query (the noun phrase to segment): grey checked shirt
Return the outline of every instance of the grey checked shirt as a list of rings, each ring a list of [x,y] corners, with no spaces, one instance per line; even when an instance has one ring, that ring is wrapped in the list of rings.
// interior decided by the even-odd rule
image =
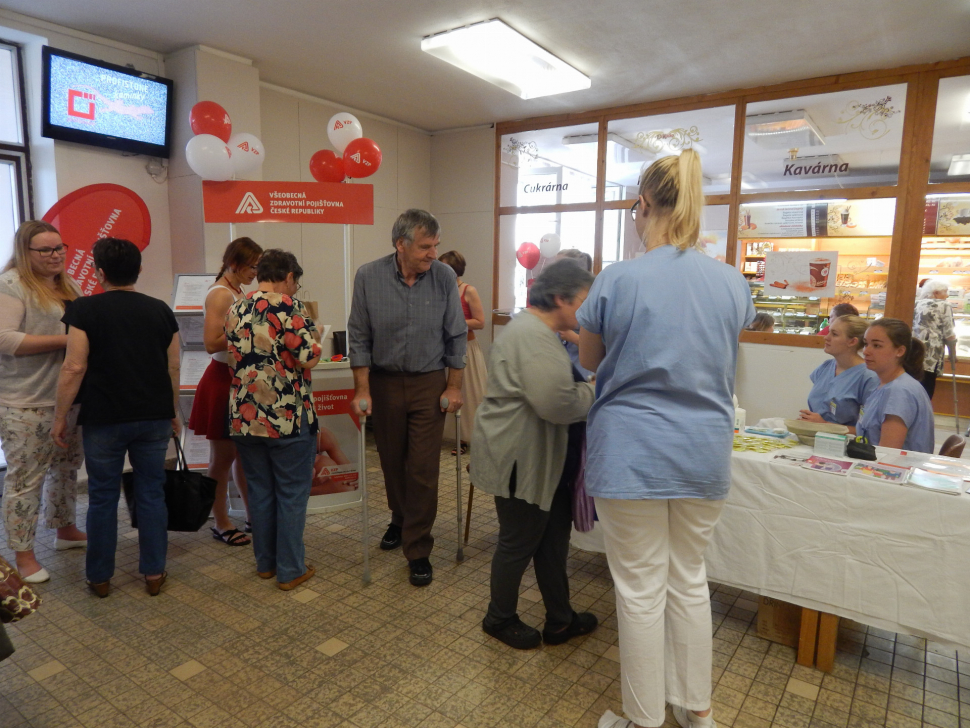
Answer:
[[[387,256],[361,266],[356,273],[348,330],[349,355],[351,366],[400,372],[421,373],[447,368],[464,369],[467,338],[467,327],[461,304],[454,271],[445,264],[435,261],[428,272],[419,275],[414,285],[409,288],[398,268],[395,252]]]

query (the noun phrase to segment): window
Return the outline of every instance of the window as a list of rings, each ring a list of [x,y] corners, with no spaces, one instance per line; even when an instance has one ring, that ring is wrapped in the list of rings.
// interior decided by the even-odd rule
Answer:
[[[930,183],[963,182],[970,181],[970,75],[942,79],[939,84],[932,152],[930,178]]]
[[[11,255],[13,235],[20,223],[33,215],[29,183],[29,156],[26,117],[26,108],[23,92],[22,54],[18,46],[0,41],[0,266],[4,265]]]
[[[593,203],[596,198],[596,182],[598,123],[572,127],[559,127],[502,136],[501,179],[501,207],[518,207],[580,203]]]

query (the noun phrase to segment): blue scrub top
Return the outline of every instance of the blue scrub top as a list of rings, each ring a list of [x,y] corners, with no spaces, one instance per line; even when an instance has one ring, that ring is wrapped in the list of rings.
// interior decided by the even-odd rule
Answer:
[[[882,425],[887,416],[894,415],[900,417],[907,426],[908,430],[903,449],[933,454],[935,443],[935,426],[931,402],[922,385],[908,374],[904,373],[895,380],[879,387],[870,395],[860,412],[857,434],[867,437],[872,445],[879,445]]]
[[[732,397],[740,332],[753,321],[755,313],[748,284],[739,271],[694,249],[683,251],[669,245],[653,249],[639,258],[614,264],[601,271],[576,316],[581,326],[603,338],[606,356],[597,370],[596,398],[587,420],[586,490],[592,496],[618,499],[725,498],[729,489],[734,411]]]
[[[813,386],[808,396],[808,408],[813,412],[820,414],[826,421],[849,426],[855,426],[859,418],[859,410],[879,384],[878,376],[861,363],[846,370],[837,376],[835,375],[837,364],[835,359],[829,359],[817,367],[810,375]]]

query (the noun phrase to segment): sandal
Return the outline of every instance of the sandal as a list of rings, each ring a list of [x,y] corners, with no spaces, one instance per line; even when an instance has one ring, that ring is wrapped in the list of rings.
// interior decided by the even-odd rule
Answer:
[[[251,544],[251,539],[239,530],[234,528],[220,532],[214,525],[211,529],[213,534],[213,538],[231,546],[243,546]]]
[[[460,447],[462,456],[468,452],[468,443],[463,442]],[[458,447],[452,449],[451,454],[455,457],[458,453]]]

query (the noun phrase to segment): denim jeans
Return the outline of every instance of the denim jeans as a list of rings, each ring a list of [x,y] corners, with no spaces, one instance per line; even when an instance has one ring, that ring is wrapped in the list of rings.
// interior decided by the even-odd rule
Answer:
[[[316,438],[311,432],[304,412],[300,425],[299,435],[280,439],[248,435],[230,437],[236,446],[249,487],[249,502],[254,552],[258,572],[276,571],[278,581],[284,583],[296,579],[306,571],[303,536],[316,452]]]
[[[118,506],[121,490],[121,479],[126,452],[133,470],[135,494],[139,525],[140,572],[145,575],[162,574],[165,568],[167,548],[167,525],[168,517],[164,491],[166,479],[164,466],[168,442],[172,435],[172,421],[167,419],[130,422],[107,425],[84,425],[82,433],[88,480],[89,504],[87,516],[87,535],[86,574],[89,581],[97,583],[109,580],[114,574],[118,531],[117,524]]]

